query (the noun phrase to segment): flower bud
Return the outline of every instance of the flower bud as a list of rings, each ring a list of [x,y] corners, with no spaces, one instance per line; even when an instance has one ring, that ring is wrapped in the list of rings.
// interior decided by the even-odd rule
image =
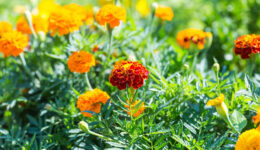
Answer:
[[[49,104],[46,104],[45,107],[45,109],[50,111],[52,108],[53,107]]]
[[[84,121],[80,121],[78,125],[78,126],[83,132],[87,132],[88,133],[89,132],[89,128],[87,123]]]
[[[39,31],[37,34],[40,40],[41,41],[45,41],[46,37],[45,33],[43,31]]]
[[[187,71],[189,70],[189,65],[188,64],[184,64],[184,68],[186,72]]]
[[[214,63],[213,68],[214,71],[217,72],[220,70],[220,65],[218,63]]]

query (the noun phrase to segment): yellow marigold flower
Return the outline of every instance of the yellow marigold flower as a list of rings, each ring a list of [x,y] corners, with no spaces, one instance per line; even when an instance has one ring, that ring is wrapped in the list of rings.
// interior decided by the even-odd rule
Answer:
[[[205,32],[201,30],[197,29],[186,29],[179,32],[178,31],[177,37],[177,41],[179,45],[185,49],[190,49],[192,45],[198,46],[196,47],[201,50],[202,49],[204,48],[207,42],[210,43],[211,43],[212,38],[212,34],[209,32]]]
[[[79,30],[80,26],[83,24],[82,17],[81,17],[76,13],[68,9],[61,7],[61,8],[56,10],[52,12],[49,18],[49,28],[51,32],[51,35],[54,36],[57,31],[60,36],[68,34],[71,32],[73,32]]]
[[[207,102],[207,106],[215,106],[218,113],[221,117],[226,118],[228,117],[228,110],[226,104],[224,102],[224,95],[222,94],[220,94],[220,96]]]
[[[141,102],[141,104],[139,104],[140,102],[140,100],[136,100],[136,101],[132,103],[131,108],[130,107],[129,100],[127,100],[127,104],[129,104],[124,106],[128,109],[127,114],[130,115],[131,115],[131,112],[133,117],[137,117],[141,114],[142,114],[145,108],[144,103],[145,102]]]
[[[54,2],[54,0],[41,0],[40,3],[39,3],[37,8],[40,15],[44,18],[48,19],[51,14],[54,11],[58,11],[56,10],[60,9],[61,6]]]
[[[45,33],[48,32],[48,20],[39,15],[32,15],[32,21],[33,27],[36,33],[42,32],[41,31]],[[32,32],[27,21],[24,17],[25,16],[21,16],[18,20],[16,24],[16,28],[18,32],[19,31],[25,34],[32,34]]]
[[[17,56],[24,51],[24,49],[28,44],[28,37],[23,34],[20,32],[13,30],[15,31],[7,32],[3,34],[2,35],[0,39],[0,53],[1,51],[4,55],[4,57],[8,57],[11,56],[11,55],[16,57]]]
[[[252,130],[248,130],[242,133],[239,137],[235,147],[235,150],[260,150],[260,129],[250,129]]]
[[[253,117],[254,124],[257,125],[260,121],[260,108],[258,108],[257,115]]]
[[[110,4],[102,7],[96,15],[96,19],[97,21],[100,25],[104,25],[109,24],[111,29],[112,28],[113,28],[120,25],[120,20],[125,22],[126,20],[126,10],[117,6]]]
[[[96,88],[96,89],[89,91],[79,96],[78,100],[77,101],[77,108],[79,108],[82,114],[86,117],[91,117],[92,115],[93,114],[86,112],[82,112],[86,110],[89,111],[91,111],[96,113],[100,113],[101,103],[105,104],[109,99],[110,97],[107,93],[101,90]]]
[[[4,33],[12,31],[13,29],[11,24],[5,21],[0,21],[0,36]]]
[[[68,65],[69,70],[72,72],[82,73],[89,72],[90,68],[93,66],[95,66],[95,59],[93,55],[85,51],[77,51],[75,52],[71,55],[70,55],[67,63]]]
[[[171,8],[167,6],[164,6],[160,5],[156,8],[155,12],[155,16],[163,20],[171,21],[174,16],[174,14]]]
[[[84,21],[86,18],[87,12],[84,7],[81,6],[75,3],[71,3],[73,4],[64,5],[64,9],[65,8],[73,12],[77,13],[77,14],[82,21]]]
[[[138,0],[136,6],[137,11],[144,17],[148,15],[150,11],[150,8],[148,3],[147,0]]]

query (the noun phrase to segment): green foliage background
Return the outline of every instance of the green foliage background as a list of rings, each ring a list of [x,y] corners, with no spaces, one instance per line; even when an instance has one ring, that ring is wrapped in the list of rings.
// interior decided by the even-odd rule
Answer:
[[[24,53],[27,64],[25,68],[19,58],[6,58],[0,57],[0,148],[5,149],[106,149],[113,148],[128,149],[233,149],[240,132],[254,127],[251,119],[260,103],[260,56],[256,55],[247,60],[243,60],[232,52],[235,38],[245,34],[260,34],[260,0],[238,0],[234,1],[218,0],[171,0],[156,2],[170,6],[176,15],[171,22],[165,22],[158,32],[156,31],[159,21],[153,18],[152,14],[145,18],[141,18],[134,8],[128,10],[128,20],[126,24],[121,24],[114,32],[113,48],[119,56],[111,58],[107,57],[107,33],[102,27],[92,30],[85,26],[81,28],[80,32],[71,34],[65,37],[52,37],[48,35],[45,42],[33,40],[31,46],[32,51]],[[145,82],[144,86],[138,90],[137,98],[145,102],[146,106],[144,114],[134,120],[130,119],[123,110],[121,101],[125,101],[127,96],[126,91],[119,91],[109,83],[108,78],[114,63],[119,60],[127,59],[131,54],[150,71],[149,79]],[[94,66],[88,74],[92,86],[108,92],[111,97],[112,103],[103,108],[101,114],[96,115],[92,118],[84,118],[76,107],[77,96],[88,90],[84,75],[70,73],[66,64],[68,57],[73,50],[83,49],[90,52],[96,44],[101,46],[99,51],[94,54],[100,65]],[[178,31],[186,28],[198,28],[213,33],[213,42],[210,48],[201,52],[198,57],[197,67],[192,68],[193,55],[178,46],[175,38]],[[37,6],[37,1],[21,0],[0,0],[0,8],[1,20],[7,20],[14,24],[19,16],[12,11],[16,5],[28,5],[28,9]],[[207,101],[218,96],[219,92],[223,93],[229,110],[231,120],[235,127],[235,130],[216,114],[216,110],[205,106]],[[113,141],[108,141],[90,134],[82,132],[78,127],[78,123],[82,120],[87,121],[92,131],[113,139]],[[213,57],[217,60],[221,67],[217,77],[211,67],[214,62]],[[90,1],[77,0],[73,2],[83,5],[89,3],[98,6],[96,1]],[[56,0],[61,4],[72,3],[68,0]],[[191,69],[185,70],[184,64],[188,64]],[[25,88],[29,90],[27,94],[21,91]]]

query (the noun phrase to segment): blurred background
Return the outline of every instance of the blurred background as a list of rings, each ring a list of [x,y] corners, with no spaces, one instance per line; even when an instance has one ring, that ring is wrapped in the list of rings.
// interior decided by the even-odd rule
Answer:
[[[123,7],[128,8],[128,16],[133,16],[129,18],[138,19],[144,22],[152,16],[154,10],[152,5],[156,3],[169,6],[173,9],[175,16],[171,22],[166,22],[159,33],[161,38],[165,37],[167,32],[167,37],[172,37],[172,41],[175,50],[177,45],[175,38],[178,31],[188,28],[197,28],[208,32],[212,32],[214,37],[211,48],[206,51],[209,68],[213,63],[213,56],[217,59],[221,66],[225,65],[231,70],[235,70],[239,72],[245,71],[246,65],[250,63],[255,65],[254,73],[259,73],[260,60],[260,56],[251,56],[251,58],[247,60],[242,60],[239,56],[235,56],[233,52],[234,40],[239,36],[247,34],[259,34],[260,30],[260,0],[236,0],[234,1],[218,0],[144,0],[117,0],[116,2]],[[1,14],[0,19],[11,21],[14,25],[21,12],[25,9],[31,9],[36,7],[40,0],[0,0],[0,12]],[[102,5],[113,2],[113,0],[54,0],[60,4],[75,3],[83,5],[87,5],[91,4],[93,6],[94,10],[99,8]],[[137,7],[138,1],[140,6]]]

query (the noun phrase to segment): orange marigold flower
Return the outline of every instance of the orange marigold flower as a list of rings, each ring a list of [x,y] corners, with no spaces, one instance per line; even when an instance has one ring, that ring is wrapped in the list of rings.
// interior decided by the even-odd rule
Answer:
[[[198,49],[204,49],[205,45],[207,41],[210,42],[212,38],[212,34],[209,32],[205,32],[201,30],[195,29],[186,29],[179,32],[178,31],[177,37],[177,41],[180,46],[186,49],[190,49],[192,44],[196,45]]]
[[[85,51],[77,51],[75,52],[71,55],[70,55],[67,63],[68,65],[69,70],[72,72],[82,73],[89,72],[90,68],[93,66],[95,66],[95,59],[93,55]]]
[[[93,114],[86,112],[82,112],[85,111],[91,111],[96,113],[100,113],[101,103],[105,104],[109,99],[110,97],[107,93],[101,90],[96,88],[96,89],[89,91],[79,96],[78,100],[77,101],[77,108],[79,108],[82,114],[86,117],[91,117],[92,115]]]
[[[252,130],[248,130],[242,133],[239,137],[235,147],[235,150],[260,150],[260,129],[250,129]]]
[[[39,15],[32,15],[32,21],[33,27],[36,33],[42,32],[41,31],[45,33],[48,32],[48,20]],[[32,32],[25,18],[23,17],[25,16],[21,16],[18,20],[16,24],[16,28],[18,32],[19,31],[25,34],[32,34]]]
[[[11,56],[11,55],[16,57],[17,56],[24,51],[24,49],[28,44],[28,37],[23,34],[20,32],[13,30],[15,31],[7,32],[3,34],[2,35],[0,39],[0,53],[1,51],[4,55],[4,57],[8,57]]]
[[[155,16],[163,20],[171,21],[174,16],[174,14],[171,8],[167,6],[164,6],[160,5],[156,8],[155,12]]]
[[[11,24],[5,21],[0,21],[0,36],[4,33],[12,31],[13,29]]]
[[[250,55],[254,53],[260,53],[260,35],[257,35],[253,34],[251,35],[245,35],[238,37],[235,41],[234,52],[236,55],[240,55],[242,59],[246,59],[250,58]]]
[[[80,26],[83,24],[82,17],[77,14],[79,13],[76,13],[68,9],[61,7],[61,8],[56,10],[51,13],[49,20],[49,30],[51,31],[51,35],[54,36],[57,31],[60,36],[68,34],[71,32],[73,32],[79,30]]]
[[[260,124],[260,108],[258,108],[257,115],[253,117],[254,124],[257,125],[259,122]]]
[[[110,4],[103,6],[96,15],[96,19],[97,21],[100,25],[104,25],[109,24],[111,29],[112,28],[113,28],[120,25],[120,20],[125,22],[126,20],[126,10],[117,6]]]
[[[149,72],[142,64],[138,62],[124,61],[120,61],[115,64],[111,74],[109,78],[110,83],[114,86],[116,86],[119,90],[126,89],[126,86],[132,87],[135,89],[137,89],[143,85],[144,81],[144,79],[147,79],[149,74]]]
[[[129,104],[124,106],[128,109],[127,114],[131,116],[131,113],[133,117],[137,117],[141,114],[142,114],[145,108],[144,102],[142,102],[139,100],[134,101],[131,105],[131,109],[130,106],[129,100],[127,100],[127,104]]]

